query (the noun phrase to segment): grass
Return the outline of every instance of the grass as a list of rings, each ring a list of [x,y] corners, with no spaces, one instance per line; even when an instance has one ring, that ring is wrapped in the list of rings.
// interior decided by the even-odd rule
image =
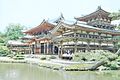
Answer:
[[[81,69],[88,68],[94,65],[92,64],[87,64],[83,63],[81,64],[76,64],[64,67],[66,68],[64,69]]]
[[[49,63],[43,61],[42,60],[39,64],[40,67],[44,67],[52,69],[56,70],[54,69],[59,70],[62,66],[61,65]]]

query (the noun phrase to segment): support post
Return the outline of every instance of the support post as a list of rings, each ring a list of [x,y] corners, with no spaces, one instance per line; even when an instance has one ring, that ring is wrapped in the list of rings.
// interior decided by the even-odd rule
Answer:
[[[49,43],[47,41],[47,54],[49,54]]]
[[[54,41],[53,43],[52,50],[52,54],[56,54],[54,52]]]
[[[74,31],[73,29],[74,33],[74,44],[75,42],[74,49],[74,55],[77,51],[77,40],[76,31],[76,27]]]
[[[89,32],[87,32],[87,39],[88,37],[87,42],[88,47],[87,51],[90,51],[90,41],[89,36]]]
[[[41,42],[39,42],[39,54],[41,54]]]
[[[115,46],[116,42],[114,40],[114,36],[112,34],[112,39],[113,49],[113,53],[115,53],[116,49],[115,51]]]
[[[58,56],[62,57],[63,51],[63,41],[60,41],[61,48],[60,51],[60,55]]]
[[[99,34],[99,51],[101,48],[101,33],[97,33]]]
[[[44,41],[44,53],[42,54],[47,54],[45,52],[46,48],[45,45],[46,43]]]

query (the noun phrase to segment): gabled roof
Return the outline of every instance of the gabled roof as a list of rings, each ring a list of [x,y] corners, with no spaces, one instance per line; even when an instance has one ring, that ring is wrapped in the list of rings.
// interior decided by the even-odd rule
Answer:
[[[90,30],[91,31],[100,32],[108,34],[116,35],[120,35],[120,31],[118,30],[113,30],[103,29],[91,26],[90,25],[82,24],[77,23],[76,25],[89,31]]]
[[[55,27],[50,31],[53,35],[56,31],[57,32],[58,29],[63,26],[64,27],[70,29],[74,29],[74,26],[72,26],[76,23],[74,22],[71,23],[73,24],[64,23],[67,21],[61,21],[55,26],[57,27]]]
[[[99,6],[98,5],[98,9],[94,12],[85,16],[81,17],[74,18],[77,20],[82,21],[87,21],[88,19],[100,17],[105,18],[112,18],[110,17],[109,16],[110,13],[104,10]]]
[[[33,28],[24,32],[25,33],[31,35],[35,35],[40,33],[44,31],[48,31],[52,29],[54,28],[52,27],[56,26],[52,24],[44,20],[43,20],[41,24],[36,27]]]
[[[98,32],[107,34],[116,35],[120,35],[120,31],[116,30],[111,30],[103,29],[95,27],[85,24],[84,24],[77,22],[73,24],[69,24],[64,22],[59,22],[57,26],[51,30],[52,35],[53,34],[57,33],[58,30],[62,27],[64,27],[70,29],[75,29],[79,30],[77,29],[90,32]],[[77,28],[76,29],[76,27],[77,27]]]
[[[65,19],[62,13],[61,14],[54,22],[55,23],[59,23],[61,21],[65,20]]]
[[[7,42],[7,45],[22,45],[20,46],[25,45],[29,45],[26,43],[24,43],[20,41],[10,40]]]
[[[31,40],[35,38],[35,36],[27,35],[23,37],[20,38],[23,40]]]

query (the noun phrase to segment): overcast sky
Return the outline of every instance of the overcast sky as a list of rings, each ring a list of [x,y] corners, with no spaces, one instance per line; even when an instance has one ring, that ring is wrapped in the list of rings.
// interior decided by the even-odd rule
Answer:
[[[0,31],[2,31],[3,32],[6,26],[11,23],[19,23],[27,27],[35,27],[40,24],[43,19],[53,19],[60,16],[60,13],[63,13],[63,15],[65,18],[66,19],[73,19],[74,17],[83,15],[88,14],[96,10],[98,6],[100,6],[105,10],[109,12],[117,12],[120,8],[120,0],[0,0]]]

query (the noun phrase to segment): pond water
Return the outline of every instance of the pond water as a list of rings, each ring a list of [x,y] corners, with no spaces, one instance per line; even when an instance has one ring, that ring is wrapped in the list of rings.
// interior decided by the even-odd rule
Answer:
[[[119,69],[118,71],[101,71],[103,72],[95,71],[79,71],[75,72],[65,71],[57,71],[44,68],[40,68],[37,66],[32,65],[28,64],[21,64],[11,63],[13,64],[7,63],[0,63],[0,80],[120,80],[120,73]]]

